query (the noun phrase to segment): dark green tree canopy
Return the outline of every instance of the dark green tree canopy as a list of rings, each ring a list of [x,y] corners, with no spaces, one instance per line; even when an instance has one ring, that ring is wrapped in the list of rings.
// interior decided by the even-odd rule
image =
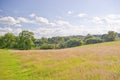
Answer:
[[[118,39],[118,33],[117,33],[113,31],[109,31],[108,34],[104,34],[102,35],[102,39],[105,41],[114,41]]]
[[[17,36],[13,35],[15,34],[9,33],[4,34],[6,35],[0,36],[0,49],[6,48],[9,49],[18,49],[22,50],[35,49],[58,49],[72,47],[84,45],[89,44],[93,44],[97,43],[110,41],[114,41],[119,39],[118,35],[119,34],[113,31],[109,31],[107,34],[99,35],[101,34],[97,35],[93,35],[89,34],[85,36],[78,35],[76,36],[72,36],[58,37],[60,36],[48,38],[43,37],[39,39],[35,39],[34,37],[34,33],[29,31],[23,30],[25,31],[23,31]]]
[[[15,43],[17,42],[16,39],[17,37],[13,35],[15,34],[10,33],[6,33],[5,35],[0,37],[0,45],[2,45],[1,48],[5,48],[3,47],[11,49],[9,48],[15,48],[17,44]]]
[[[19,43],[18,48],[21,49],[26,49],[24,50],[31,49],[34,45],[33,41],[34,39],[34,34],[32,32],[26,31],[22,31],[19,35],[18,45]]]

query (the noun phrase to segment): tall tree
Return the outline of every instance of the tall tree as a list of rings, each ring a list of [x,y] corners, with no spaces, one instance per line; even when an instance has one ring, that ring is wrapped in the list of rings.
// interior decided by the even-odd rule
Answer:
[[[91,39],[89,38],[94,38],[94,36],[90,34],[87,34],[84,40]]]
[[[118,39],[118,33],[117,33],[113,31],[109,31],[108,34],[104,34],[102,35],[102,39],[105,41],[114,41]]]
[[[6,48],[15,48],[16,44],[17,46],[16,36],[14,34],[10,33],[6,33],[4,36],[4,39],[6,44]]]
[[[6,46],[5,39],[4,41],[4,36],[0,36],[0,48],[5,48]]]
[[[34,34],[32,32],[26,31],[22,31],[19,35],[18,44],[18,48],[21,49],[26,50],[31,49],[34,45],[33,41],[34,39]]]
[[[66,44],[67,47],[73,47],[82,45],[84,43],[80,40],[75,39],[71,39],[67,41]]]
[[[7,48],[11,49],[12,48],[16,48],[17,43],[16,38],[16,36],[14,34],[10,33],[6,33],[5,35],[0,37],[0,48]]]

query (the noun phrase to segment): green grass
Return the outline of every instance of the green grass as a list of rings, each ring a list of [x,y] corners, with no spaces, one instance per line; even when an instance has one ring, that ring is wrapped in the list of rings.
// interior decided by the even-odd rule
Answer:
[[[10,54],[11,53],[7,50],[0,50],[0,80],[30,80],[30,77],[27,76],[28,73],[23,74],[25,73],[23,73],[23,69],[21,68],[20,61],[14,56],[16,55]]]
[[[26,51],[20,51],[12,50],[14,51],[8,50],[0,50],[0,80],[120,80],[120,41],[115,41],[117,42],[111,42],[96,44],[91,45],[87,45],[80,47],[66,49],[56,50],[44,50],[36,51],[38,50]]]

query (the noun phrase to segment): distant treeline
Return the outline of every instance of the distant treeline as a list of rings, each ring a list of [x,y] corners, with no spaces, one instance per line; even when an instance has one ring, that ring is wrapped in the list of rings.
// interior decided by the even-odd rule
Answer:
[[[42,37],[41,39],[37,39],[34,37],[34,33],[32,32],[27,31],[23,31],[17,36],[13,35],[15,34],[9,33],[4,34],[6,35],[0,36],[0,48],[2,49],[6,48],[7,49],[18,49],[22,50],[37,49],[57,49],[66,48],[78,46],[90,44],[92,44],[104,42],[119,40],[119,37],[117,32],[111,31],[110,30],[107,34],[99,35],[93,35],[89,34],[85,36],[72,36],[60,37],[56,37],[48,38]]]

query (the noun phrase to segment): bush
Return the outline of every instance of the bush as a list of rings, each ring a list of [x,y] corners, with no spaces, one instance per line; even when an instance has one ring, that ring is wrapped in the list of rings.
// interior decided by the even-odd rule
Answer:
[[[119,34],[113,31],[109,31],[108,34],[104,34],[103,33],[102,38],[105,42],[109,41],[107,42],[111,41],[114,41],[119,39],[118,35]]]
[[[92,44],[104,42],[100,39],[92,38],[91,38],[86,40],[86,44]]]
[[[66,43],[66,46],[69,47],[73,47],[82,45],[84,43],[80,40],[74,39],[70,39],[72,40],[68,40]]]
[[[67,48],[65,47],[67,47],[64,41],[63,43],[59,43],[57,47],[57,49]]]
[[[46,43],[42,45],[41,45],[40,49],[54,49],[56,47],[52,44],[48,44]]]

